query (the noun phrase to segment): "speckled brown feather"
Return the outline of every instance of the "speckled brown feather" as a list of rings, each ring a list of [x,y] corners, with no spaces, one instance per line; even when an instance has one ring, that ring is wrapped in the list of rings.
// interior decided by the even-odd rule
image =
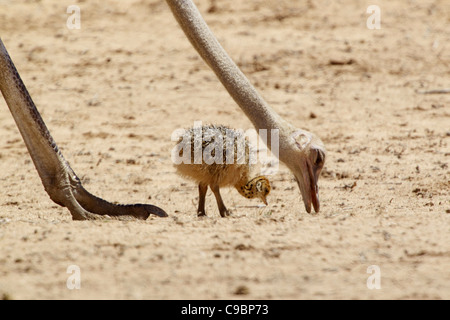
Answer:
[[[179,153],[179,157],[188,160],[187,163],[182,162],[175,165],[177,173],[198,183],[200,187],[200,198],[204,197],[205,189],[200,186],[210,186],[213,191],[215,187],[218,195],[216,195],[220,211],[222,205],[221,215],[225,215],[224,211],[226,210],[219,194],[219,188],[224,187],[234,186],[243,197],[250,198],[259,198],[266,203],[266,197],[270,192],[270,182],[266,177],[260,176],[250,179],[251,171],[250,154],[253,150],[251,145],[245,137],[242,132],[220,125],[206,125],[198,128],[194,127],[184,131],[180,136],[177,142]],[[207,163],[205,156],[209,154],[216,156],[215,150],[222,153],[221,162]],[[196,146],[200,146],[201,156],[200,163],[195,163],[196,159]],[[198,209],[204,213],[204,207]],[[230,154],[234,156],[230,159],[227,158]],[[209,152],[204,151],[209,149],[213,151]],[[232,148],[232,154],[228,151]],[[185,156],[184,152],[190,153]]]

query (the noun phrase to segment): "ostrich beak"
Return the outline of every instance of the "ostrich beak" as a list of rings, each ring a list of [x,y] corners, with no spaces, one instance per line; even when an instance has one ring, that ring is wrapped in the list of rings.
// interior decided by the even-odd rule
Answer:
[[[294,174],[302,196],[305,207],[305,210],[309,213],[311,213],[311,204],[312,204],[316,213],[318,213],[320,209],[319,193],[318,182],[318,178],[321,170],[315,170],[310,163],[306,160],[300,164],[300,168]]]
[[[311,204],[312,204],[316,213],[319,213],[320,207],[318,181],[321,171],[325,163],[326,150],[321,140],[310,132],[300,129],[293,132],[290,136],[293,140],[292,148],[294,153],[288,153],[287,162],[288,166],[294,174],[302,196],[306,211],[311,214]]]

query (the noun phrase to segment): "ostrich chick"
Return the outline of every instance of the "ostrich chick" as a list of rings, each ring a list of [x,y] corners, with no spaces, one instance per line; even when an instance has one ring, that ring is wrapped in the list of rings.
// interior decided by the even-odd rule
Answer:
[[[250,177],[250,171],[251,167],[250,154],[252,150],[249,142],[241,132],[224,126],[204,125],[185,130],[179,138],[173,154],[178,157],[178,161],[174,161],[177,173],[198,183],[199,199],[197,214],[201,216],[206,216],[205,205],[205,197],[209,186],[214,194],[216,199],[220,215],[224,217],[230,214],[222,200],[219,188],[234,186],[241,195],[247,198],[259,198],[267,205],[266,198],[271,189],[269,181],[265,176]]]

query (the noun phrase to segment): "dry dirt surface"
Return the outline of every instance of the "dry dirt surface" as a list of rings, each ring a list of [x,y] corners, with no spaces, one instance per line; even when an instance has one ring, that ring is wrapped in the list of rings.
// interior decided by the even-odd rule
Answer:
[[[221,219],[212,192],[207,194],[207,218],[196,217],[197,186],[177,175],[171,161],[172,134],[176,129],[190,127],[195,121],[218,123],[246,130],[253,127],[185,38],[164,0],[59,1],[0,0],[0,35],[46,123],[64,155],[90,192],[116,203],[151,203],[166,209],[169,218],[152,217],[145,221],[72,221],[69,211],[49,200],[4,100],[0,98],[0,297],[4,299],[450,299],[450,28],[450,3],[446,1],[380,1],[194,0],[218,39],[255,86],[280,115],[298,127],[314,132],[323,140],[329,153],[320,180],[321,213],[306,214],[294,177],[283,164],[270,178],[273,185],[268,207],[242,197],[234,189],[223,189],[222,196],[234,215]],[[67,8],[75,3],[81,10],[81,29],[69,29]],[[380,30],[367,27],[368,6],[378,4],[381,13]]]

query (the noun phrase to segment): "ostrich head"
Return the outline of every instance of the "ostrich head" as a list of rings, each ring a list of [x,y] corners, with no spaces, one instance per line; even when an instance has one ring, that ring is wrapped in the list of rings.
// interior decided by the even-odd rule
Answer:
[[[313,134],[307,131],[299,129],[295,129],[290,131],[286,143],[280,145],[280,159],[291,171],[294,175],[302,196],[306,211],[310,214],[312,204],[316,212],[319,212],[320,207],[318,181],[320,174],[325,162],[326,154],[326,150],[321,140]]]

